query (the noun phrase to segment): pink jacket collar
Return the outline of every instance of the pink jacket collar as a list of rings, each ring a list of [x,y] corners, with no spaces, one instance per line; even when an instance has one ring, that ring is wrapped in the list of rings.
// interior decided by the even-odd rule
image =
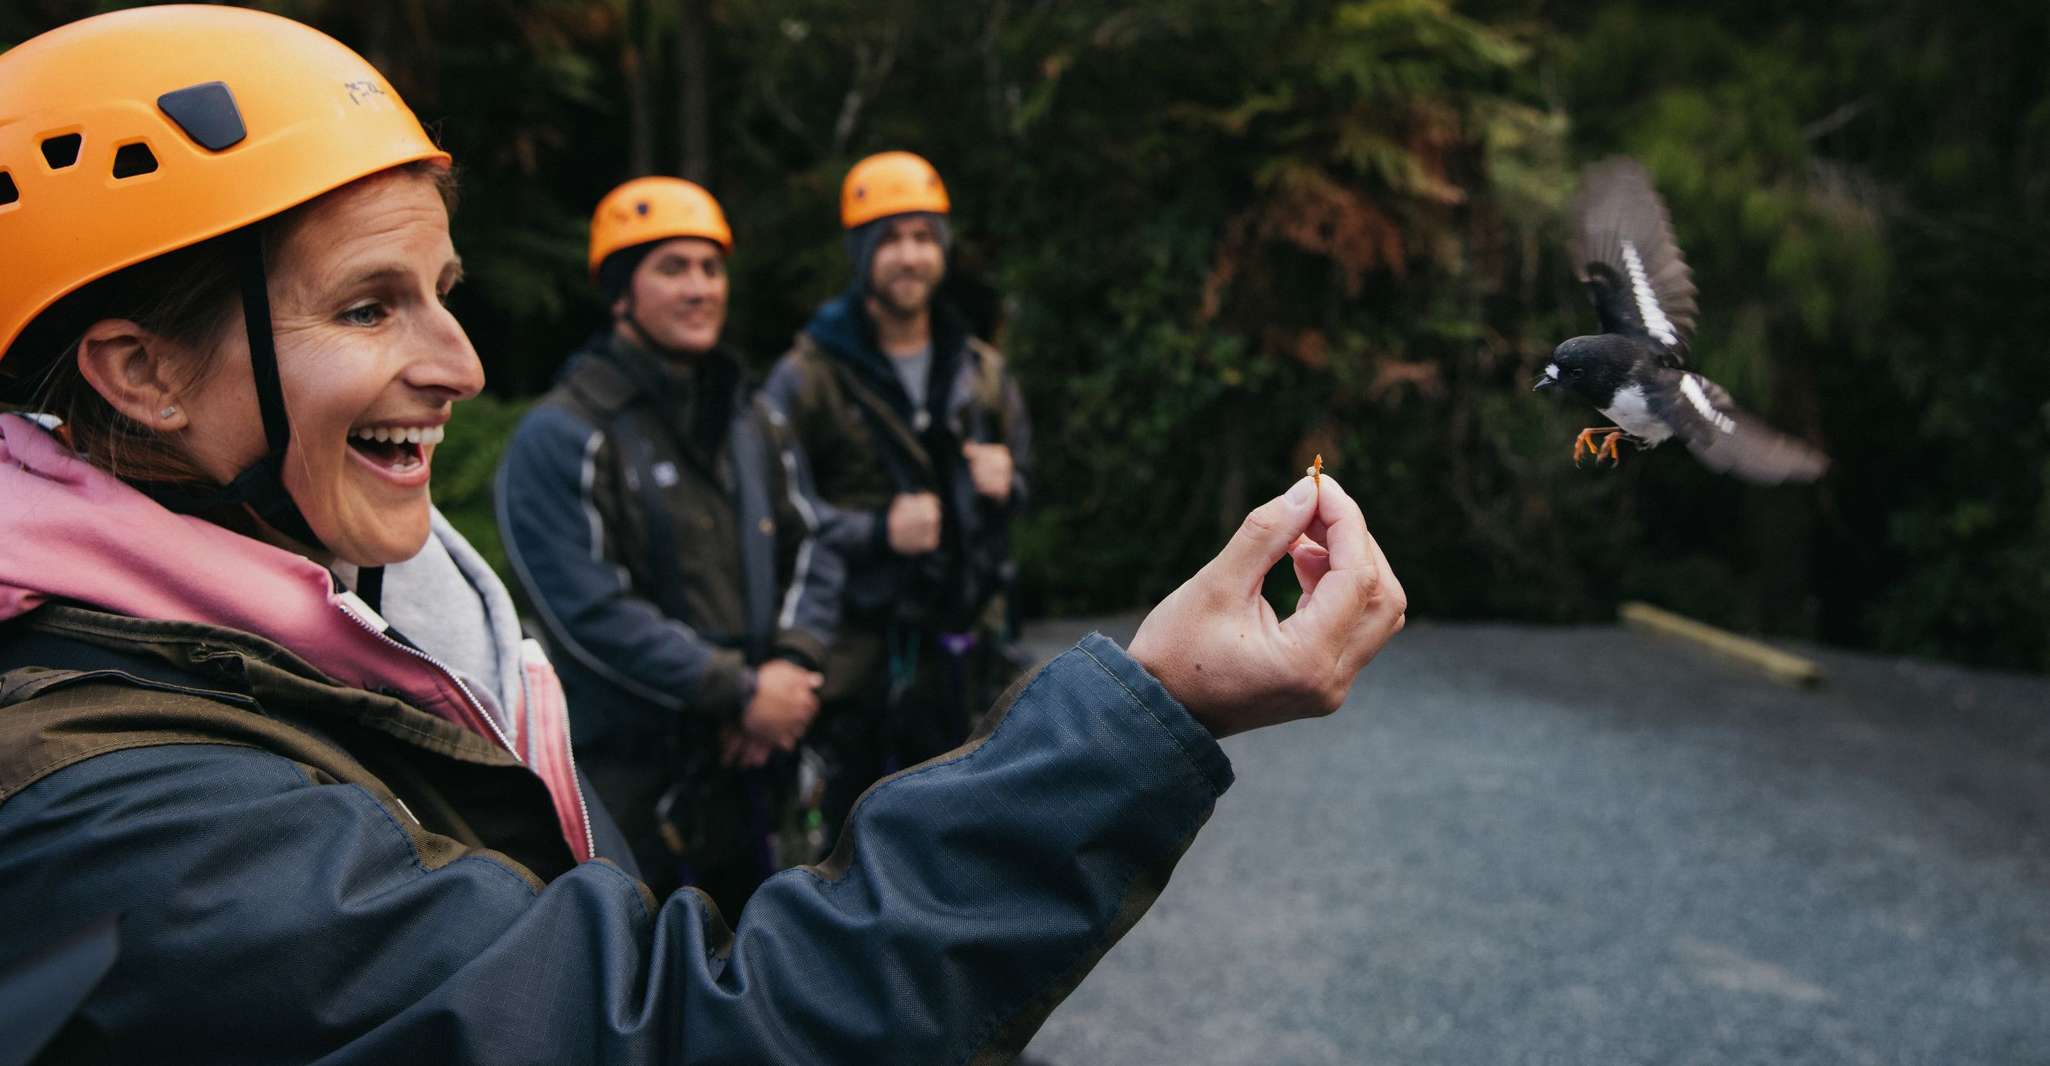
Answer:
[[[139,618],[195,622],[252,633],[288,648],[331,677],[353,687],[393,689],[414,706],[506,744],[543,778],[553,795],[566,838],[580,860],[591,857],[590,835],[568,745],[568,729],[559,684],[537,652],[522,664],[524,697],[502,729],[444,668],[383,635],[383,622],[347,593],[337,595],[327,569],[306,558],[237,534],[201,519],[173,513],[133,488],[80,459],[47,431],[19,415],[0,415],[0,622],[19,615],[50,599],[64,599]]]

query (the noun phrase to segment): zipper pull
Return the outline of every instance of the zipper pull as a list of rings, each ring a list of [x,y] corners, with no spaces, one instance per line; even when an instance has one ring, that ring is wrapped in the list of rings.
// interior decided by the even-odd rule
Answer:
[[[379,635],[384,635],[391,628],[389,623],[365,601],[353,591],[343,589],[336,595],[335,602],[344,610]]]

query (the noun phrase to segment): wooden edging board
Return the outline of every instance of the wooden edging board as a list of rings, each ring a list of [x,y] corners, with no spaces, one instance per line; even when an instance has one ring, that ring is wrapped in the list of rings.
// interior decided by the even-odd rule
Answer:
[[[1619,617],[1625,625],[1692,643],[1724,658],[1759,670],[1778,682],[1798,687],[1818,686],[1826,679],[1821,666],[1812,660],[1784,652],[1759,642],[1642,602],[1630,601],[1619,606]]]

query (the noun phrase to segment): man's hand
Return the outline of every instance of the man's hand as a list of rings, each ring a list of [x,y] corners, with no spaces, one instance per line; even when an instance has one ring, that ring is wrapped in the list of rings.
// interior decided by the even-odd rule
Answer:
[[[1007,501],[1012,489],[1014,466],[1010,450],[1003,444],[969,442],[963,444],[962,448],[976,492],[1000,504]]]
[[[941,540],[941,513],[939,497],[929,492],[898,494],[893,498],[887,514],[887,537],[891,549],[902,556],[919,555],[937,550]]]
[[[823,676],[784,660],[770,660],[757,669],[755,694],[743,713],[740,725],[747,738],[784,751],[793,751],[819,709],[817,690],[824,680]]]
[[[1342,703],[1359,671],[1405,625],[1407,601],[1401,586],[1366,526],[1361,510],[1335,479],[1326,474],[1320,486],[1304,477],[1287,494],[1254,510],[1220,554],[1149,613],[1132,642],[1129,652],[1217,738],[1290,720],[1331,714]],[[1281,622],[1260,594],[1264,576],[1283,555],[1291,555],[1303,595],[1294,614]]]
[[[770,744],[754,739],[738,727],[728,726],[721,732],[721,765],[727,767],[758,768],[767,764],[775,750]]]

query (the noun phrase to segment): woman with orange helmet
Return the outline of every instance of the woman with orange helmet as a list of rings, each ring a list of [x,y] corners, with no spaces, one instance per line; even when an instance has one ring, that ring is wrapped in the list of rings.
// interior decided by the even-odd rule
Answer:
[[[681,178],[645,177],[624,183],[601,199],[592,217],[588,265],[610,307],[610,322],[569,359],[554,388],[521,420],[499,474],[498,511],[501,532],[516,573],[556,647],[572,651],[560,663],[583,765],[631,844],[648,883],[661,892],[692,883],[734,915],[764,877],[796,861],[765,845],[795,784],[794,750],[817,710],[818,671],[839,616],[840,556],[818,541],[806,465],[779,416],[761,402],[739,356],[722,345],[732,232],[709,192]]]
[[[1006,1058],[1148,903],[1231,776],[1213,736],[1334,708],[1352,674],[1400,622],[1400,594],[1343,490],[1299,483],[1147,621],[1129,653],[1096,636],[1049,665],[970,748],[880,785],[861,803],[832,863],[772,878],[731,933],[701,894],[655,898],[575,769],[559,685],[495,577],[430,506],[428,476],[452,408],[482,387],[478,358],[441,301],[460,274],[442,190],[447,161],[380,74],[338,42],[277,16],[224,7],[158,6],[85,19],[0,53],[0,389],[36,416],[0,414],[0,906],[0,1012],[11,1038],[50,1061],[922,1061]],[[1289,551],[1313,592],[1285,624],[1260,613],[1259,577]],[[62,982],[3,979],[52,958],[74,963]],[[365,572],[387,567],[377,607]]]

